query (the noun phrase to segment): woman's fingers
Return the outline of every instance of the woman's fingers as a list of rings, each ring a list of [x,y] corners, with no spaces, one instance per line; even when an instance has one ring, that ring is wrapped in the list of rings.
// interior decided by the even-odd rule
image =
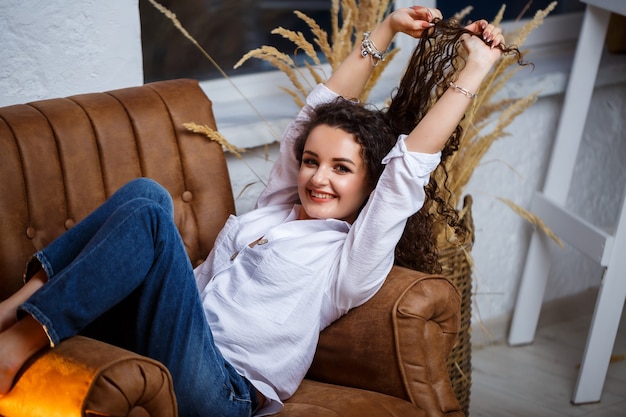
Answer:
[[[481,34],[485,31],[489,24],[486,20],[482,19],[471,23],[465,27],[468,30],[472,32]]]
[[[504,39],[501,28],[495,26],[489,23],[485,29],[482,34],[483,39],[493,47],[495,47],[504,42]]]
[[[419,19],[424,21],[431,22],[436,19],[443,19],[443,16],[440,10],[435,8],[429,8],[421,6],[413,6],[410,8],[416,12]]]
[[[410,36],[418,38],[422,36],[424,30],[430,29],[433,25],[432,21],[437,18],[440,18],[441,13],[438,9],[415,6],[414,7],[398,9],[391,16],[391,24],[395,32],[402,32]]]
[[[494,48],[504,43],[504,37],[502,33],[502,29],[499,27],[489,23],[485,20],[481,19],[466,26],[466,29],[477,34],[477,35],[481,36],[484,41]]]

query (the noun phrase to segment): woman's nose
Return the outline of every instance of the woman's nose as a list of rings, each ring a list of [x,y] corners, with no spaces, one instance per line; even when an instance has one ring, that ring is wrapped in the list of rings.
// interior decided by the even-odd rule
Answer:
[[[315,172],[311,179],[311,182],[316,185],[326,185],[328,182],[328,177],[327,170],[322,167],[319,167]]]

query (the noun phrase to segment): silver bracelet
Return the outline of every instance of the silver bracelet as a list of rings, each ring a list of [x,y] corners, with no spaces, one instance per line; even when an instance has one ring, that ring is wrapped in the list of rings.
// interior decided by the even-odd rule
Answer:
[[[471,99],[474,99],[478,97],[477,93],[473,93],[466,89],[452,82],[449,82],[449,86],[460,93]]]
[[[370,39],[370,31],[363,32],[363,38],[361,44],[361,54],[364,58],[369,55],[372,62],[373,66],[377,66],[380,62],[385,60],[385,53],[380,51]]]

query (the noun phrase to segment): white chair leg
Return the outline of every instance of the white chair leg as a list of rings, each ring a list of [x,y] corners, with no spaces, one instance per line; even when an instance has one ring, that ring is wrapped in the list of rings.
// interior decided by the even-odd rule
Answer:
[[[610,254],[609,262],[602,281],[593,316],[580,370],[571,403],[580,404],[600,401],[601,395],[605,380],[626,296],[626,195],[625,195],[618,224]]]
[[[533,342],[550,269],[552,257],[552,245],[547,236],[543,233],[535,231],[532,238],[523,275],[521,281],[508,338],[508,343],[513,346],[528,344]]]

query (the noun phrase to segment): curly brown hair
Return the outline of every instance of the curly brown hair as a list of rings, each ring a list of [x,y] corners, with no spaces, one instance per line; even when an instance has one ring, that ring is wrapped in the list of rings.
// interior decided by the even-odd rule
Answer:
[[[465,63],[459,54],[458,45],[463,34],[478,35],[464,28],[458,20],[454,19],[436,20],[434,27],[430,30],[425,32],[414,51],[404,74],[385,114],[388,123],[396,135],[409,133],[425,115],[432,105],[446,90]],[[444,182],[440,185],[431,177],[429,184],[425,187],[426,197],[424,205],[417,213],[409,218],[403,234],[396,247],[395,258],[396,264],[431,273],[441,273],[441,266],[438,260],[437,242],[433,227],[436,222],[446,222],[462,238],[467,235],[466,225],[460,222],[456,208],[451,206],[446,195],[450,194],[446,186],[447,178],[444,162],[457,151],[463,130],[459,123],[441,151],[441,167],[444,172]],[[516,54],[520,65],[525,65],[518,47],[499,45],[503,53]]]

